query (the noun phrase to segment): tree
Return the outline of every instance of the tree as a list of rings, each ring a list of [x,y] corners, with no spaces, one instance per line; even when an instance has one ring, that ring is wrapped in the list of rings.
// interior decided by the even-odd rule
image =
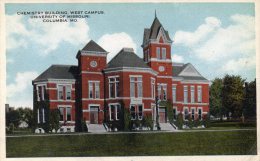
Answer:
[[[18,111],[19,110],[13,110],[7,113],[6,114],[6,126],[9,126],[9,124],[13,124],[15,128],[19,128],[18,127],[21,121],[21,117]]]
[[[33,113],[32,109],[28,108],[29,107],[25,108],[21,108],[21,107],[17,109],[18,112],[20,116],[21,121],[23,121],[27,123],[28,127],[28,128],[32,128],[33,124]]]
[[[245,84],[245,96],[243,108],[243,113],[245,117],[245,118],[249,119],[247,118],[254,118],[255,120],[256,116],[256,80],[253,81],[249,83],[247,81]]]
[[[60,122],[59,124],[60,117],[60,113],[59,109],[54,109],[50,110],[50,127],[52,131],[54,129],[56,133],[58,130],[61,126]]]
[[[221,117],[222,119],[222,117],[226,112],[225,108],[222,107],[222,98],[221,94],[222,94],[223,83],[222,79],[218,78],[215,78],[212,83],[212,84],[210,88],[210,114],[216,117]]]
[[[229,112],[233,118],[237,118],[241,117],[242,113],[243,102],[244,98],[244,92],[243,85],[245,80],[244,80],[239,76],[230,75],[226,75],[223,80],[222,97],[222,103],[223,107],[227,110],[227,116]]]

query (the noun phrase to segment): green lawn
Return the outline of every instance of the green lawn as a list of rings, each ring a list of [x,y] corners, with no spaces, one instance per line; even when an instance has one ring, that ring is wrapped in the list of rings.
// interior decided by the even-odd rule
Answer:
[[[226,132],[220,131],[209,132],[205,131],[199,132],[187,132],[165,133],[137,133],[127,134],[129,133],[121,134],[103,134],[95,135],[91,134],[79,135],[63,135],[43,136],[21,137],[7,137],[6,141],[7,147],[6,149],[7,153],[7,157],[53,157],[76,156],[159,156],[182,155],[239,155],[256,154],[256,133],[255,129],[250,131],[230,131]]]

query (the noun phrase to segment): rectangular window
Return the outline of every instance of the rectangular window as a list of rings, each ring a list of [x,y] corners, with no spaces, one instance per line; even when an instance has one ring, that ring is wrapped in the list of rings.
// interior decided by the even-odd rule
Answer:
[[[119,88],[120,90],[119,83],[119,78],[117,77],[112,77],[114,78],[109,78],[109,98],[112,98],[119,97],[120,92]]]
[[[161,86],[159,84],[157,87],[158,99],[161,100],[162,99],[161,96]]]
[[[71,87],[72,86],[68,85],[66,87],[66,98],[67,100],[71,100]]]
[[[173,85],[172,89],[173,103],[177,102],[176,101],[176,87],[177,86]]]
[[[198,88],[197,91],[198,97],[197,95],[198,99],[198,102],[202,102],[202,87],[200,86],[196,87]]]
[[[120,114],[121,108],[120,110],[120,105],[118,105],[120,104],[116,105],[116,120],[119,120],[120,118]]]
[[[45,111],[43,107],[42,110],[42,122],[45,123]]]
[[[186,86],[184,86],[184,103],[187,103],[188,101],[188,87]]]
[[[189,119],[189,113],[188,108],[185,108],[184,111],[184,119],[187,120]]]
[[[191,86],[191,90],[190,88],[191,92],[191,103],[194,103],[195,102],[194,97],[194,86]]]
[[[110,120],[114,120],[115,118],[115,106],[113,105],[111,105],[110,110],[110,116],[111,116]]]
[[[130,77],[130,97],[138,97],[142,97],[143,95],[143,90],[142,81],[142,77]],[[136,90],[137,92],[137,96],[136,95]]]
[[[166,84],[162,86],[163,94],[163,100],[167,100],[167,85]]]
[[[155,97],[155,80],[153,79],[151,79],[151,95],[154,100]]]
[[[89,98],[93,98],[93,82],[89,82],[88,85],[89,83]]]
[[[66,121],[71,121],[71,109],[72,108],[68,107],[66,109]]]
[[[142,77],[137,77],[137,86],[138,96],[136,97],[142,97],[143,93],[142,81]]]
[[[134,120],[136,119],[136,113],[135,106],[133,105],[130,106],[130,111],[131,119]]]
[[[60,107],[59,109],[60,113],[60,121],[64,121],[64,108]]]
[[[157,59],[160,59],[160,47],[156,47],[156,51]]]
[[[99,82],[95,82],[95,98],[100,98],[100,89]]]
[[[138,119],[141,120],[142,120],[143,116],[143,109],[142,105],[138,105]]]
[[[193,107],[191,110],[191,116],[192,120],[195,120],[195,109]]]
[[[64,99],[63,92],[63,86],[62,85],[58,85],[58,98],[59,100],[63,100]]]
[[[166,48],[162,48],[162,59],[164,59],[165,61],[166,57]]]
[[[40,85],[36,87],[37,101],[45,100],[46,89],[46,85]]]
[[[198,119],[201,120],[202,120],[202,109],[200,107],[198,110]]]
[[[177,108],[175,108],[177,107],[173,108],[173,119],[176,120],[177,118]]]

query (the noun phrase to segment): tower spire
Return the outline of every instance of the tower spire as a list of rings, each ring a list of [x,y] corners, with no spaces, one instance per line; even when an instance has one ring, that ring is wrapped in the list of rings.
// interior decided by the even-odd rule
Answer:
[[[156,9],[155,10],[155,18],[157,18]]]

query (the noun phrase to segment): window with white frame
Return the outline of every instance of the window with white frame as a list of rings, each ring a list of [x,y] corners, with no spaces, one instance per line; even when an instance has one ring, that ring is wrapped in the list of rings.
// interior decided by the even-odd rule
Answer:
[[[160,47],[156,47],[156,53],[157,59],[160,59]]]
[[[120,120],[120,114],[121,108],[120,104],[110,104],[109,107],[109,117],[111,121],[116,120]]]
[[[109,80],[109,98],[114,98],[119,97],[120,92],[119,88],[120,90],[119,83],[119,77],[110,77]]]
[[[60,121],[72,121],[71,112],[71,107],[59,107],[58,110],[59,108],[60,116]]]
[[[162,48],[162,59],[164,59],[165,61],[166,57],[166,48]]]
[[[200,86],[197,87],[197,92],[198,102],[202,102],[202,87]]]
[[[64,87],[63,85],[58,85],[58,98],[59,100],[63,100],[64,99],[64,95],[63,91]]]
[[[173,103],[176,103],[176,85],[173,85],[172,88],[172,96],[173,98],[172,97]]]
[[[45,123],[45,112],[44,108],[39,108],[37,109],[37,113],[38,117],[37,115],[38,121],[38,123]]]
[[[195,108],[191,108],[191,119],[194,120],[195,120]]]
[[[201,120],[202,120],[202,108],[198,108],[198,119]]]
[[[142,77],[140,76],[130,76],[130,97],[137,97],[139,98],[143,96],[143,89],[142,82],[143,84],[142,80]],[[137,92],[135,92],[136,90]],[[135,94],[137,93],[137,95]]]
[[[167,84],[158,84],[157,91],[158,89],[158,99],[161,100],[167,100]]]
[[[67,100],[71,100],[71,85],[66,85],[66,98]]]
[[[37,93],[36,91],[37,95],[37,101],[45,100],[46,89],[46,85],[37,85],[36,87]]]
[[[194,86],[192,86],[190,87],[191,97],[191,103],[194,103],[195,102],[194,95]]]
[[[66,107],[66,119],[67,121],[71,121],[72,120],[71,117],[71,107]]]
[[[184,103],[187,103],[188,101],[188,87],[186,86],[184,86]]]
[[[100,85],[99,81],[89,81],[88,85],[89,83],[89,93],[88,91],[89,95],[89,98],[94,99],[100,98]]]
[[[154,100],[155,97],[155,79],[151,78],[151,95]]]
[[[132,120],[136,120],[137,119],[142,120],[143,116],[143,105],[141,104],[137,104],[133,105],[134,104],[130,105],[130,112],[131,118]]]
[[[184,109],[184,120],[188,120],[189,118],[189,111],[187,107],[185,108]]]
[[[94,98],[93,91],[94,85],[93,87],[93,82],[91,81],[88,82],[88,86],[89,88],[88,87],[89,90],[88,94],[89,92],[89,98]]]
[[[100,98],[100,83],[99,82],[95,82],[95,98]]]

